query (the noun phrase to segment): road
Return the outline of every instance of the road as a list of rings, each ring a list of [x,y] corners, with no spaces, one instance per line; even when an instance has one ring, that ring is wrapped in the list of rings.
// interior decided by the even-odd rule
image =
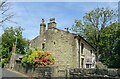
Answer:
[[[22,74],[18,72],[6,69],[2,69],[2,79],[31,79],[29,78],[23,74]]]

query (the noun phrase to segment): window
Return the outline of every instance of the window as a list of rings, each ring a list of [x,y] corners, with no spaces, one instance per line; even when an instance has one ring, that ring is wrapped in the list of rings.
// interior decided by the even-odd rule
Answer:
[[[81,54],[83,54],[84,45],[85,44],[81,43]]]
[[[91,68],[91,64],[86,64],[86,68]]]
[[[81,58],[81,68],[85,67],[84,66],[84,58]]]
[[[86,64],[86,68],[89,68],[89,64]]]
[[[44,42],[42,45],[42,50],[44,50],[45,46]]]
[[[90,50],[91,55],[92,54],[92,50]]]
[[[55,45],[55,42],[54,43]]]

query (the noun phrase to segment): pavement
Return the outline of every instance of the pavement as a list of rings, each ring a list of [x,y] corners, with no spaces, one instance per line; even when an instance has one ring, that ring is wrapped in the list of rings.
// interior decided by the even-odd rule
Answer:
[[[8,69],[2,68],[2,77],[29,77],[27,75],[23,74],[12,69]]]
[[[7,69],[7,70],[17,74],[23,77],[30,77],[22,73],[16,71],[12,69]]]

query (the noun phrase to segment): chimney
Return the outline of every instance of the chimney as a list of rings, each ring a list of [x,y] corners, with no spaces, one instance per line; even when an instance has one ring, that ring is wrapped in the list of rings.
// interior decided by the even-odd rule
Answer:
[[[44,23],[44,19],[42,19],[42,22],[40,24],[40,35],[42,36],[46,30],[46,24]]]
[[[50,18],[50,23],[54,23],[55,22],[55,18]]]
[[[56,25],[55,18],[50,18],[50,23],[48,23],[48,29],[55,28],[56,28]]]

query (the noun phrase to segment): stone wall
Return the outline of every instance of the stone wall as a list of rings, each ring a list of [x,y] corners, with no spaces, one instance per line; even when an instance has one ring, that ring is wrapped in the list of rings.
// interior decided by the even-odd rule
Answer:
[[[32,66],[28,65],[23,66],[21,63],[16,63],[13,69],[18,72],[22,73],[30,77],[37,77],[35,78],[42,77],[48,77],[46,76],[51,77],[55,77],[56,71],[56,66],[47,67],[43,67],[33,68]]]
[[[70,78],[74,78],[72,79],[76,78],[80,77],[78,78],[83,77],[91,77],[97,79],[102,79],[105,78],[103,79],[107,78],[111,79],[109,78],[114,79],[119,79],[120,77],[120,69],[82,69],[78,68],[80,69],[76,68],[77,69],[71,69],[69,70]]]
[[[58,74],[57,72],[57,75],[65,75],[63,76],[57,76],[60,77],[74,79],[78,78],[81,79],[79,78],[83,79],[81,78],[85,79],[83,78],[88,79],[120,79],[120,69],[90,69],[76,68],[72,69],[69,68],[65,69],[65,71],[63,70],[58,70],[62,72]],[[43,72],[42,74],[46,74],[46,70],[51,70],[49,71],[48,71],[47,75],[50,77],[57,77],[55,76],[56,74],[56,69],[58,69],[57,66],[53,66],[49,67],[51,69],[46,68],[48,69],[44,68],[31,68],[33,67],[29,65],[23,66],[19,63],[17,63],[14,68],[14,70],[15,70],[24,74],[28,75],[30,77],[40,77],[41,75],[41,72]],[[64,73],[64,74],[62,73],[63,71]]]
[[[50,52],[53,56],[55,59],[55,66],[57,66],[56,75],[54,76],[64,76],[66,72],[65,71],[66,68],[75,68],[76,66],[75,67],[76,63],[75,65],[76,62],[74,62],[75,57],[76,58],[74,53],[76,53],[76,42],[73,35],[65,31],[64,31],[54,28],[47,30],[45,34],[45,40],[46,38],[45,45],[45,51]],[[61,74],[63,75],[60,75]]]
[[[77,51],[75,50],[76,48],[76,43],[74,39],[74,36],[69,33],[65,31],[60,30],[52,28],[53,29],[48,29],[50,30],[46,31],[45,38],[46,39],[45,50],[51,53],[53,53],[51,54],[55,57],[56,63],[56,65],[68,65],[72,66],[73,69],[73,67],[74,62],[73,59],[74,59],[73,56],[73,54]]]
[[[40,45],[38,42],[40,41],[40,36],[37,36],[37,37],[30,41],[30,45],[29,46],[31,49],[40,48],[39,44]]]
[[[29,65],[24,66],[20,64],[22,63],[17,63],[16,65],[15,63],[14,70],[27,75],[31,77],[34,76],[33,73],[35,69],[31,66]]]
[[[84,60],[84,67],[82,68],[86,68],[86,63],[85,63],[88,57],[91,57],[92,59],[92,55],[90,51],[90,50],[95,50],[90,46],[89,47],[89,43],[88,45],[87,42],[81,38],[75,37],[77,35],[67,32],[69,31],[60,30],[56,28],[51,28],[47,30],[46,31],[42,36],[39,36],[37,37],[31,41],[31,48],[35,48],[35,47],[39,49],[42,49],[42,44],[44,44],[44,50],[52,54],[55,59],[55,66],[57,67],[56,72],[56,76],[64,76],[62,75],[58,75],[60,74],[64,74],[66,73],[66,69],[69,68],[78,68],[80,67],[81,69],[81,58],[85,59]],[[78,53],[81,53],[81,44],[82,42],[84,45],[84,55],[83,55],[79,54],[81,55],[79,57]],[[79,45],[78,43],[78,39],[81,39],[79,43],[80,43]],[[93,51],[93,55],[95,52]]]
[[[85,69],[79,68],[69,69],[70,68],[66,69],[67,70],[62,72],[64,72],[64,76],[61,76],[62,78],[75,79],[79,78],[80,79],[85,79],[83,78],[88,79],[120,79],[120,69]],[[24,74],[28,75],[30,77],[38,77],[36,78],[41,77],[43,77],[44,75],[44,78],[46,73],[47,75],[47,76],[52,78],[56,78],[56,72],[57,67],[53,66],[54,67],[42,68],[35,68],[35,69],[30,66],[25,66],[27,67],[20,65],[22,64],[16,64],[14,70],[15,70]],[[58,75],[63,75],[63,73],[59,73]],[[57,78],[60,78],[60,76],[58,77]],[[45,72],[48,71],[47,73]]]

